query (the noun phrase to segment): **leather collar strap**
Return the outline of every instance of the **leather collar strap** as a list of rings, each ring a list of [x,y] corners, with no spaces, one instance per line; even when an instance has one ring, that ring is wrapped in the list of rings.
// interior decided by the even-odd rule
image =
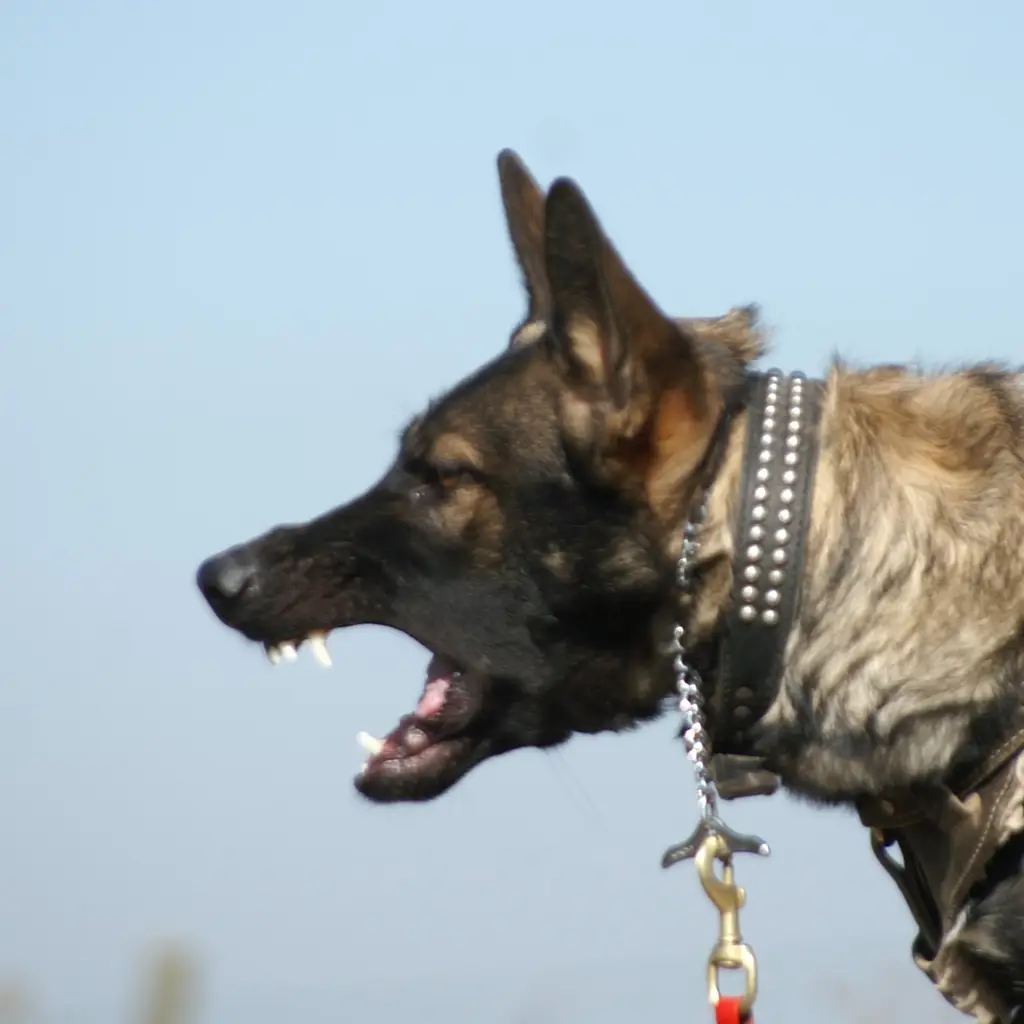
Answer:
[[[796,620],[818,451],[823,384],[796,372],[787,376],[775,369],[755,376],[749,409],[740,498],[734,530],[735,544],[733,593],[719,652],[717,677],[708,707],[714,754],[752,754],[749,731],[770,708],[779,690],[786,642]]]

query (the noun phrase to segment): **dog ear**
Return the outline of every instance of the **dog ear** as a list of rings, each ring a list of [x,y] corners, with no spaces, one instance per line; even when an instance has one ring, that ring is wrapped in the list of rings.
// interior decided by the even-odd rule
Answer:
[[[637,424],[644,411],[658,396],[653,392],[681,384],[696,397],[700,389],[700,370],[693,335],[682,325],[665,316],[632,275],[603,232],[590,205],[575,182],[564,178],[556,180],[549,192],[545,210],[545,262],[552,301],[550,321],[555,351],[572,379],[589,389],[592,395],[606,398],[615,412],[633,411],[627,418]]]
[[[544,193],[517,154],[509,148],[499,154],[497,162],[501,192],[508,232],[528,297],[528,310],[525,317],[510,335],[510,347],[535,342],[543,334],[550,311],[550,294],[544,260]]]

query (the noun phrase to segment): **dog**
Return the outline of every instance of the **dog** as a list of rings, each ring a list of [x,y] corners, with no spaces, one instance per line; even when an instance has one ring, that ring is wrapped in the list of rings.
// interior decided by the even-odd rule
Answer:
[[[713,679],[717,644],[736,611],[735,579],[746,549],[736,527],[752,410],[736,400],[767,346],[755,307],[739,307],[720,317],[685,319],[665,315],[634,277],[575,181],[560,177],[545,193],[515,153],[503,151],[497,163],[508,230],[526,293],[526,314],[491,361],[432,402],[404,428],[394,463],[366,494],[303,525],[278,527],[203,562],[197,582],[215,616],[278,659],[306,641],[322,659],[330,630],[366,622],[398,628],[432,652],[420,701],[383,740],[365,739],[371,755],[354,782],[359,793],[375,803],[436,799],[485,760],[525,747],[552,748],[578,733],[627,731],[664,713],[676,692],[671,640],[676,623],[686,621],[687,649]],[[906,863],[888,865],[919,919],[915,957],[949,1001],[980,1021],[1009,1021],[1024,1000],[1024,733],[1018,733],[1024,660],[1024,394],[1019,373],[991,362],[935,374],[896,364],[858,369],[835,360],[819,385],[814,482],[809,487],[794,609],[779,644],[778,690],[746,735],[744,749],[793,792],[816,802],[857,807],[880,848],[898,840]],[[680,595],[676,573],[686,525],[703,499],[705,508],[690,595]]]

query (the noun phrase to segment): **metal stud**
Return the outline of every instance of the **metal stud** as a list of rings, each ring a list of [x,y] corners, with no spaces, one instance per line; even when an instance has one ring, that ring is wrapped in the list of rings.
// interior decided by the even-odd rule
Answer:
[[[759,561],[763,553],[762,548],[756,544],[752,544],[746,550],[746,554],[748,561],[753,562]]]
[[[786,563],[788,556],[784,548],[778,548],[772,552],[772,561],[777,565],[783,565]]]
[[[792,449],[798,448],[800,444],[800,438],[796,435],[790,434],[786,439],[785,443],[787,448]]]
[[[777,517],[780,522],[786,524],[790,524],[792,517],[792,511],[788,508],[783,508],[779,510]]]
[[[767,508],[763,505],[755,505],[751,511],[751,516],[754,521],[757,522],[763,521],[766,517],[767,513]]]
[[[765,416],[762,422],[762,429],[766,431],[772,431],[775,429],[776,423],[775,419],[770,416]]]
[[[772,569],[768,575],[768,580],[772,585],[777,586],[783,582],[784,576],[784,572],[780,569]]]
[[[796,472],[790,469],[786,469],[782,475],[782,480],[784,484],[790,485],[796,482]]]
[[[756,478],[760,482],[767,482],[770,477],[770,470],[765,467],[757,469]]]
[[[801,423],[799,419],[791,419],[787,425],[787,428],[790,434],[798,434],[801,429]]]
[[[767,448],[773,445],[775,439],[772,433],[765,433],[761,435],[760,442],[763,447]]]
[[[770,606],[775,606],[779,604],[780,600],[780,594],[778,590],[772,589],[766,592],[764,596],[765,603]]]
[[[780,545],[785,545],[790,539],[790,534],[788,530],[784,528],[776,530],[774,537],[776,542]]]
[[[781,501],[785,504],[790,504],[794,499],[794,491],[788,487],[782,490],[779,495]]]
[[[751,526],[748,534],[750,541],[758,542],[764,539],[765,531],[761,525],[754,524],[756,525]]]
[[[744,570],[743,575],[746,580],[750,582],[756,582],[761,575],[761,569],[755,565],[747,565]],[[778,570],[773,570],[774,572]]]
[[[765,625],[773,626],[777,624],[779,616],[776,610],[768,608],[762,614],[762,620]]]
[[[785,465],[789,466],[793,466],[797,464],[799,460],[798,453],[791,451],[785,453],[784,460]],[[761,453],[764,454],[771,454],[769,453]],[[761,461],[767,461],[766,459]]]
[[[756,609],[750,605],[743,605],[740,610],[740,619],[746,622],[754,621],[756,615]]]
[[[768,405],[766,404],[764,412],[766,417],[775,417],[777,409],[773,401],[769,401]]]
[[[758,458],[760,462],[764,464],[772,461],[772,453],[767,450],[762,450],[759,454]]]
[[[757,486],[754,491],[753,496],[756,501],[761,502],[765,501],[768,496],[768,489],[764,486]]]
[[[757,599],[758,593],[757,588],[750,585],[742,587],[741,594],[742,599],[746,602],[752,602]]]

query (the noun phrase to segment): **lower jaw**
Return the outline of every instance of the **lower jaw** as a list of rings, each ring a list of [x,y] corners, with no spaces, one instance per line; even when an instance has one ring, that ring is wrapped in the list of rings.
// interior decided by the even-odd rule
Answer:
[[[470,753],[470,741],[453,739],[439,742],[421,753],[409,758],[394,758],[369,766],[352,780],[355,788],[364,798],[376,803],[413,802],[428,801],[440,796],[458,782],[480,759]]]

